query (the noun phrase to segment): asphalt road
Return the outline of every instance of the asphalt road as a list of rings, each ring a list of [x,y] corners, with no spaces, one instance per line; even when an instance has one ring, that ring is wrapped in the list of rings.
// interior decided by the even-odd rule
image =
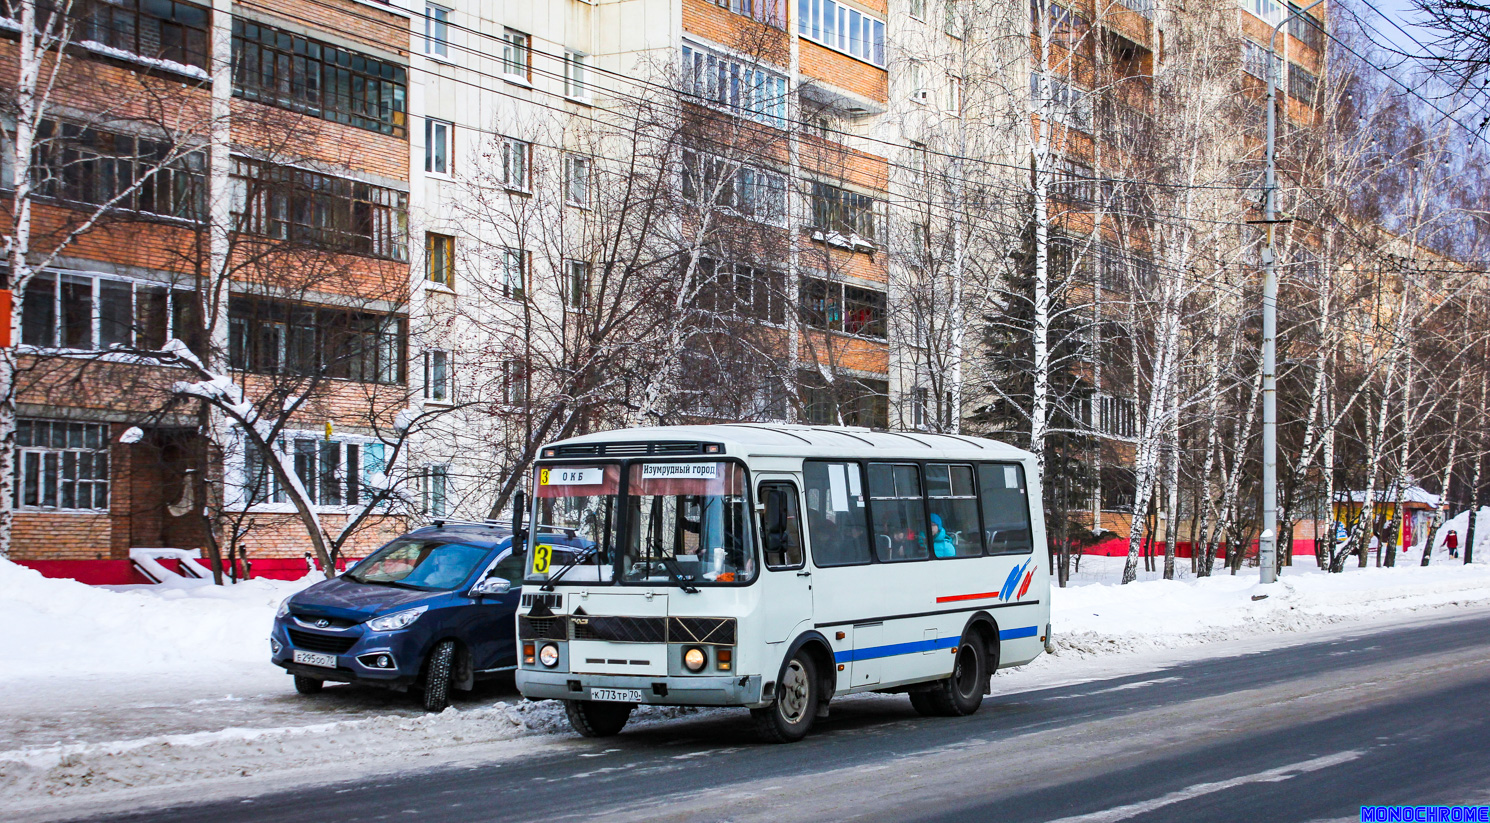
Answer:
[[[905,699],[844,701],[807,741],[788,746],[757,743],[744,711],[630,730],[615,738],[554,746],[554,751],[516,760],[316,787],[242,800],[183,806],[93,820],[234,823],[297,821],[747,820],[1109,821],[1356,820],[1361,804],[1490,803],[1490,616],[1200,662],[1139,675],[988,698],[978,715],[955,719],[917,717]]]

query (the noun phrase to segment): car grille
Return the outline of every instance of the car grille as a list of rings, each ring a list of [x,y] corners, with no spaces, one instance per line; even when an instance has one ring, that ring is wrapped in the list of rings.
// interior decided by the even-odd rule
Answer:
[[[303,650],[335,654],[342,654],[348,651],[357,641],[358,637],[339,637],[315,634],[294,629],[289,629],[288,633],[291,641],[294,646]]]
[[[598,640],[615,642],[664,643],[667,639],[667,618],[657,617],[586,616],[571,619],[574,640]]]
[[[736,645],[736,621],[732,618],[684,617],[671,617],[668,624],[668,641],[674,643],[693,643],[723,645]]]

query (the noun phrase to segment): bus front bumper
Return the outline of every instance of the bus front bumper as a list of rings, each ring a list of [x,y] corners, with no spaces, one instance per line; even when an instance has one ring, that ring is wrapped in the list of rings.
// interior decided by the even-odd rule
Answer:
[[[638,676],[587,674],[537,671],[519,668],[515,674],[516,684],[520,692],[529,699],[590,700],[592,688],[638,690],[642,704],[685,706],[729,706],[755,708],[770,705],[770,701],[761,702],[762,678],[758,675],[730,676]]]

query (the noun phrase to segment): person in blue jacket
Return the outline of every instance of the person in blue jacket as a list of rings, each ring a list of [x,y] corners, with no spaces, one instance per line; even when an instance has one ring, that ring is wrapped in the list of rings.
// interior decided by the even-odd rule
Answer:
[[[932,549],[935,556],[939,558],[950,558],[956,556],[956,546],[944,528],[940,515],[933,513],[930,518],[931,525]]]

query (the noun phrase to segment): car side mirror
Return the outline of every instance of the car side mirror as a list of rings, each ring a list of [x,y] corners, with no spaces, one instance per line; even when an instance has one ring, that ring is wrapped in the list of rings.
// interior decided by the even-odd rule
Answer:
[[[471,588],[469,595],[476,596],[500,595],[510,592],[514,587],[513,582],[505,578],[493,576],[488,576]]]

